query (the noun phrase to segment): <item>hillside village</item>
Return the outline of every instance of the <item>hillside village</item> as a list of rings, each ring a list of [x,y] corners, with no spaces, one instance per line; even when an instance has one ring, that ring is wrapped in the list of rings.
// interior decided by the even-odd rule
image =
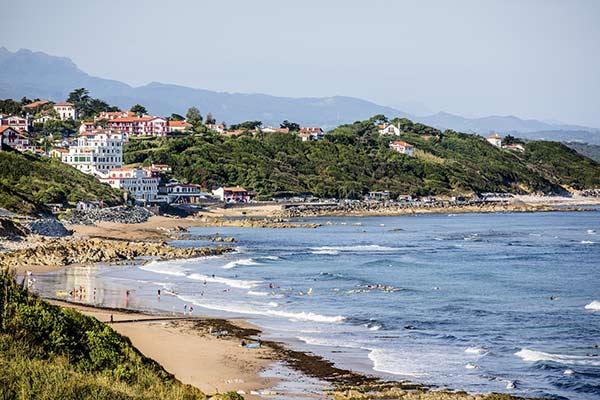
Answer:
[[[212,187],[174,180],[172,165],[155,163],[145,166],[126,166],[124,160],[124,147],[126,143],[142,139],[175,138],[189,136],[218,135],[224,137],[263,133],[295,135],[303,142],[324,140],[326,133],[319,127],[304,127],[290,121],[283,121],[279,127],[262,126],[261,121],[248,121],[228,126],[224,123],[217,123],[210,112],[204,120],[198,110],[193,107],[189,109],[186,117],[176,114],[166,117],[149,115],[144,107],[138,104],[127,110],[122,110],[90,97],[84,89],[77,89],[70,94],[68,101],[56,103],[37,99],[33,101],[24,98],[20,103],[9,99],[2,101],[3,110],[11,109],[12,113],[0,114],[0,132],[3,145],[18,151],[56,159],[94,177],[113,188],[122,190],[126,200],[144,205],[161,204],[194,204],[209,200],[228,202],[250,202],[257,194],[236,185]],[[414,157],[418,147],[408,142],[400,123],[392,123],[382,116],[373,122],[380,136],[391,138],[387,146],[393,151],[409,157]],[[512,152],[525,152],[524,146],[511,140],[505,143],[499,134],[494,134],[484,139],[488,145]],[[375,191],[365,195],[372,200]],[[423,135],[426,140],[431,135]]]

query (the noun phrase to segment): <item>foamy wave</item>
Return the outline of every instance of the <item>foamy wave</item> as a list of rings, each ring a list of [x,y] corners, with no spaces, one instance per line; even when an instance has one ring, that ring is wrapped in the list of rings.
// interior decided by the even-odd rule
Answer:
[[[600,311],[600,301],[596,300],[593,301],[585,306],[584,308],[588,310],[596,311]]]
[[[177,276],[185,276],[186,274],[184,270],[177,266],[171,263],[159,262],[154,261],[144,265],[138,267],[143,270],[156,273]]]
[[[313,337],[299,336],[298,339],[310,345],[317,346],[341,347],[344,348],[362,348],[359,344],[346,341],[342,342],[337,340],[319,337]]]
[[[593,235],[596,234],[596,231],[592,229],[588,229],[587,232],[587,234]]]
[[[180,298],[184,301],[191,302],[200,307],[213,310],[241,314],[258,315],[278,317],[286,318],[292,320],[310,321],[314,322],[331,323],[340,323],[347,319],[343,316],[327,316],[311,312],[290,312],[268,309],[266,310],[254,309],[232,305],[207,304],[194,298],[182,296]]]
[[[311,248],[311,250],[325,252],[323,251],[350,251],[348,252],[357,251],[389,251],[398,250],[398,248],[376,245],[358,245],[354,246],[323,246],[319,247]],[[326,253],[319,253],[324,254]]]
[[[369,352],[368,358],[373,362],[373,370],[381,372],[396,375],[419,377],[427,376],[426,373],[412,371],[408,371],[399,364],[398,358],[388,350],[380,349],[374,349]]]
[[[335,255],[339,254],[339,252],[335,250],[316,250],[311,252],[312,254],[323,255]]]
[[[251,258],[247,258],[247,259],[234,260],[222,266],[223,269],[229,269],[244,265],[244,266],[259,265],[261,264],[255,261]]]
[[[247,293],[248,295],[257,296],[268,296],[269,294],[268,292],[252,291],[248,291]]]
[[[487,351],[486,349],[479,347],[468,347],[463,351],[468,354],[481,355],[485,354]]]
[[[524,361],[528,362],[551,361],[563,364],[574,365],[581,365],[600,366],[600,359],[587,356],[578,356],[570,355],[554,354],[531,350],[526,348],[524,348],[514,354]]]
[[[222,284],[235,288],[245,289],[249,289],[253,288],[257,286],[262,282],[258,281],[248,281],[231,279],[222,277],[214,276],[210,276],[194,273],[187,276],[190,279],[194,280],[210,282]]]
[[[594,244],[595,242],[587,240],[583,240],[579,243],[584,244]]]

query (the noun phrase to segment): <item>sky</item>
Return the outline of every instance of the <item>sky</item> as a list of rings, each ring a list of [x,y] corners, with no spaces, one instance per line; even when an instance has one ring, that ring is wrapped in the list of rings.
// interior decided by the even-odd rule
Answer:
[[[80,68],[91,75],[119,80],[134,86],[155,82],[170,83],[224,92],[259,93],[293,97],[354,96],[422,116],[441,111],[467,116],[508,115],[600,127],[600,0],[413,0],[252,0],[153,0],[137,1],[0,0],[3,18],[0,28],[0,44],[12,51],[23,48],[71,58]]]

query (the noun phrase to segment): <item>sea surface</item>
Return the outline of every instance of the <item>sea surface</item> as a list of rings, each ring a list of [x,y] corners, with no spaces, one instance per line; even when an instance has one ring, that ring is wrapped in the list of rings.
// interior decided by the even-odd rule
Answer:
[[[191,238],[172,243],[178,246],[203,246],[215,244],[193,237],[210,235],[235,236],[237,252],[225,256],[121,266],[100,265],[90,268],[75,268],[37,277],[36,287],[45,297],[63,296],[75,287],[87,288],[81,300],[101,305],[174,313],[184,313],[184,305],[193,306],[193,314],[247,318],[264,329],[264,337],[287,341],[291,346],[327,357],[341,366],[388,378],[402,379],[471,392],[503,392],[517,395],[590,400],[600,398],[600,328],[600,209],[594,212],[555,212],[551,213],[432,215],[388,217],[309,219],[324,224],[318,229],[191,228]]]

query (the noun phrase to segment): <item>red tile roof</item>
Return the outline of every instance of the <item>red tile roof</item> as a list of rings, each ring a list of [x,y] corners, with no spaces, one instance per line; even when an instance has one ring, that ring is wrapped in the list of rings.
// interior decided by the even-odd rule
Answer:
[[[403,141],[394,141],[390,144],[406,147],[414,147],[414,146],[410,144]]]
[[[224,191],[235,192],[247,192],[247,190],[241,187],[223,187]]]
[[[171,127],[188,127],[192,125],[186,121],[169,121],[168,124]]]
[[[23,108],[36,108],[44,105],[49,103],[49,101],[41,100],[39,100],[23,106]]]
[[[74,106],[74,104],[69,102],[60,102],[58,103],[57,103],[53,106]]]
[[[0,126],[0,133],[2,133],[7,130],[10,129],[14,131],[18,134],[20,134],[22,133],[18,130],[10,126],[6,126],[8,125],[4,126]]]

